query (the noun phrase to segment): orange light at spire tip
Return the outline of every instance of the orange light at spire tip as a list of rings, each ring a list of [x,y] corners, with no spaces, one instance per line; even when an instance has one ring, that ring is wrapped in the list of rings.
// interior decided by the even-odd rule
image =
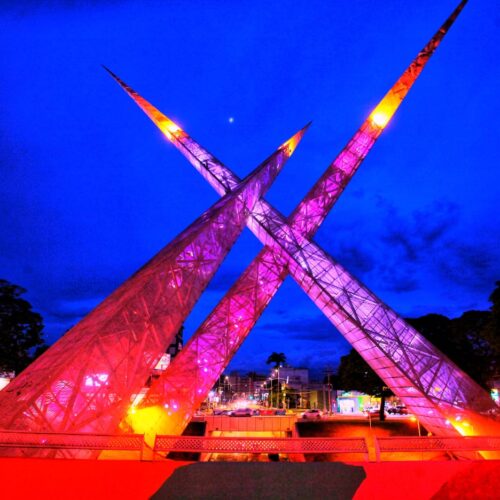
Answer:
[[[370,118],[373,124],[378,127],[381,128],[385,127],[389,121],[390,117],[390,115],[388,115],[382,112],[378,111],[373,113]]]
[[[302,138],[304,134],[310,126],[312,122],[309,122],[309,123],[287,141],[281,146],[280,145],[280,149],[285,150],[287,150],[289,156],[291,156]]]
[[[295,149],[298,143],[298,139],[294,136],[285,143],[283,144],[282,148],[285,152],[285,149],[290,156],[292,153]]]
[[[170,139],[172,139],[181,128],[173,122],[169,120],[162,120],[159,124],[159,126],[162,132]]]

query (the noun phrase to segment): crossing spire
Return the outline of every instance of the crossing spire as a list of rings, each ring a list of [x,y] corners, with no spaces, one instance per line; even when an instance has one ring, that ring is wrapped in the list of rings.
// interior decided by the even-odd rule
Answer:
[[[169,433],[182,429],[239,347],[287,275],[287,266],[296,280],[328,317],[387,383],[432,430],[443,433],[455,433],[446,416],[436,408],[448,404],[448,410],[460,400],[477,409],[488,409],[489,399],[477,385],[369,291],[328,255],[308,240],[315,232],[377,139],[466,3],[462,2],[400,77],[316,184],[287,220],[264,200],[255,205],[253,216],[248,220],[249,226],[266,246],[200,327],[168,369],[152,387],[141,406],[145,408],[163,403],[167,407],[161,424],[154,430]],[[233,174],[219,162],[218,169],[223,171],[225,179]],[[216,180],[211,184],[216,188],[224,179]],[[402,343],[398,336],[403,334],[407,337]],[[369,318],[378,314],[377,322]],[[140,415],[133,422],[140,421]]]
[[[270,186],[299,143],[309,124],[279,147],[271,156],[178,236],[17,377],[0,395],[0,428],[36,431],[113,433],[127,413],[131,395],[139,393],[148,377],[245,226],[247,216],[259,198]]]

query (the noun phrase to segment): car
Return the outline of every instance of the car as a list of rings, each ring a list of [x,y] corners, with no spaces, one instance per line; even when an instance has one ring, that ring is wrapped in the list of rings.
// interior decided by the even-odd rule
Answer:
[[[237,417],[248,417],[252,416],[253,412],[254,411],[250,408],[239,408],[235,410],[233,410],[230,414],[230,416]]]
[[[301,418],[304,419],[317,419],[315,420],[321,419],[323,414],[320,410],[316,409],[309,409],[302,413]]]
[[[380,418],[380,409],[378,408],[366,408],[363,413],[366,415],[366,418],[371,419],[376,419]],[[384,416],[387,416],[387,410],[384,410]]]
[[[408,415],[408,409],[404,406],[400,405],[398,406],[392,407],[387,410],[388,413],[391,414],[404,415]]]
[[[274,411],[274,415],[282,416],[286,415],[286,410],[284,409],[277,409]]]
[[[377,415],[380,413],[380,409],[375,407],[367,407],[364,411],[365,414],[368,415]]]
[[[266,408],[267,409],[261,409],[260,411],[260,415],[263,416],[267,416],[274,415],[274,410]]]
[[[226,409],[216,408],[213,410],[213,414],[215,415],[222,416],[226,416],[231,414],[231,411]]]

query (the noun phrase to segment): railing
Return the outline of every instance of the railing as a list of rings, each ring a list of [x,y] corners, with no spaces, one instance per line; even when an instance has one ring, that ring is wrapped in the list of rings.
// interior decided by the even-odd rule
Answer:
[[[478,453],[489,451],[500,452],[500,436],[482,437],[477,436],[457,437],[434,437],[392,437],[384,438],[380,437],[375,439],[375,446],[377,461],[381,460],[381,455],[390,453],[395,455],[403,453],[410,454],[420,453],[420,459],[423,459],[423,453],[434,453],[438,452],[448,454],[464,452],[473,452],[479,455],[475,458],[483,458]],[[414,459],[419,459],[419,455],[414,455]]]
[[[154,453],[175,451],[182,452],[213,453],[231,453],[310,454],[339,453],[362,454],[365,460],[368,460],[368,446],[365,438],[277,438],[217,437],[183,436],[167,436],[157,435],[153,449]]]
[[[40,458],[88,458],[143,459],[143,451],[148,448],[148,459],[172,452],[206,453],[333,454],[355,454],[368,462],[369,446],[365,438],[309,438],[237,437],[169,436],[157,435],[153,449],[146,447],[143,434],[124,434],[114,435],[47,433],[12,431],[0,431],[0,457],[11,457],[30,456]],[[500,458],[500,436],[482,437],[433,437],[380,437],[374,439],[375,454],[377,461],[396,460],[425,460],[432,453],[446,454],[466,458]],[[494,456],[487,453],[494,452]]]
[[[77,433],[48,433],[13,431],[0,431],[0,456],[23,456],[30,455],[40,457],[63,458],[96,458],[100,453],[72,453],[68,454],[60,453],[49,453],[64,450],[75,452],[87,451],[91,452],[114,451],[131,451],[136,452],[140,460],[143,456],[144,438],[143,434],[130,434],[106,435]],[[47,453],[36,453],[38,449]],[[25,453],[28,449],[33,451],[30,453]]]
[[[212,431],[233,432],[285,432],[293,430],[297,419],[295,415],[277,416],[266,415],[256,416],[249,418],[239,418],[230,416],[216,415],[206,415],[203,419],[206,424],[206,428],[207,434]]]

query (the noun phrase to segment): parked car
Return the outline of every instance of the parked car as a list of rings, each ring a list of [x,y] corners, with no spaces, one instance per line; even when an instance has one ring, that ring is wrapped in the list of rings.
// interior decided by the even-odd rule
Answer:
[[[276,415],[282,416],[286,415],[286,410],[284,409],[276,409],[274,413]]]
[[[387,411],[389,414],[408,415],[408,409],[404,406],[400,405],[398,406],[392,407],[387,410]]]
[[[233,410],[230,414],[230,416],[237,417],[248,417],[252,416],[253,412],[254,411],[250,408],[239,408],[235,410]]]
[[[375,416],[380,414],[380,409],[376,407],[368,407],[364,409],[364,413],[368,416],[368,415]]]
[[[301,419],[317,419],[315,420],[321,419],[323,414],[320,410],[316,409],[309,409],[302,413],[301,417],[303,418]]]
[[[226,415],[226,416],[231,414],[231,410],[223,409],[219,408],[215,408],[213,411],[213,414],[216,415],[222,416]]]
[[[261,409],[260,411],[260,415],[263,416],[267,416],[274,415],[274,410],[266,408],[267,409]]]

